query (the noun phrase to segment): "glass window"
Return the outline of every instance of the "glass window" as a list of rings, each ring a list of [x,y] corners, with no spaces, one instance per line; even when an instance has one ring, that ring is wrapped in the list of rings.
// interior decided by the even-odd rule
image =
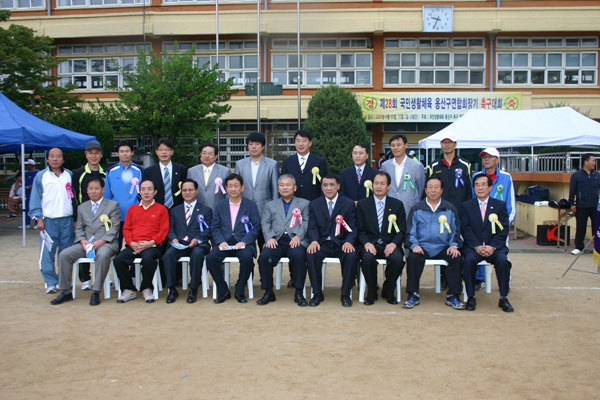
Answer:
[[[384,73],[385,84],[397,84],[399,83],[398,76],[398,70],[385,70]]]
[[[529,58],[529,54],[527,53],[515,53],[514,56],[514,67],[527,67],[529,64],[528,60]]]
[[[483,67],[484,65],[484,54],[482,53],[470,53],[469,58],[470,59],[469,66],[474,67]]]
[[[576,54],[566,54],[566,66],[569,67],[579,67],[580,65],[580,54],[578,53],[574,53]]]
[[[552,84],[556,84],[561,83],[561,71],[548,71],[548,79],[547,83]]]
[[[544,84],[545,82],[545,71],[543,70],[532,70],[531,74],[531,78],[532,84]]]
[[[471,70],[470,73],[470,83],[473,84],[483,84],[484,82],[484,71],[482,70]]]
[[[272,58],[273,62],[273,64],[272,68],[287,68],[287,56],[283,54],[273,54]]]
[[[566,70],[565,73],[565,84],[578,84],[579,82],[579,70]]]
[[[233,55],[229,56],[229,68],[232,69],[242,69],[243,67],[243,56],[241,55]]]
[[[257,55],[255,54],[247,54],[243,56],[244,58],[244,68],[247,69],[257,69],[258,67]]]
[[[402,83],[407,84],[412,84],[416,83],[416,71],[414,70],[403,70],[402,72],[401,70]]]
[[[416,54],[414,53],[404,53],[401,55],[402,61],[402,66],[405,67],[416,67]]]
[[[432,84],[433,82],[434,71],[420,71],[420,75],[419,73],[420,79],[420,83],[423,84]]]
[[[469,71],[454,71],[454,83],[457,84],[468,84],[469,82]]]
[[[325,68],[333,68],[337,67],[337,58],[336,54],[323,54],[322,57],[322,66]]]
[[[548,53],[548,66],[553,67],[559,67],[563,65],[562,60],[562,53]]]
[[[585,70],[583,71],[582,72],[582,77],[581,82],[585,84],[594,84],[596,81],[596,71],[589,70]]]
[[[402,49],[403,48],[416,48],[416,39],[402,39],[400,41]]]
[[[313,53],[315,54],[308,54],[306,55],[307,61],[306,59],[307,64],[307,68],[320,68],[321,66],[321,54],[317,53]]]
[[[512,54],[500,53],[502,54],[498,54],[498,67],[512,67]]]
[[[464,67],[468,66],[468,58],[469,58],[467,53],[455,53],[454,56],[454,66],[462,66]]]
[[[369,54],[365,54],[357,53],[356,56],[356,67],[363,68],[367,67],[370,68],[371,66],[371,55]]]
[[[336,84],[337,73],[334,71],[323,71],[323,84]]]
[[[524,84],[528,82],[528,71],[519,71],[515,70],[513,74],[513,80],[514,84]]]
[[[386,54],[385,57],[385,65],[388,67],[399,67],[400,65],[400,54],[394,53],[390,53],[392,54]]]
[[[436,67],[445,66],[450,66],[450,54],[448,53],[436,53],[435,56],[435,65]]]
[[[340,63],[340,67],[345,68],[350,68],[354,67],[354,54],[341,54]]]
[[[441,70],[437,70],[436,72],[435,70],[435,83],[438,84],[449,84],[450,82],[450,71]]]
[[[433,53],[421,53],[420,56],[420,66],[423,67],[432,67],[434,62],[434,57]]]
[[[532,66],[535,67],[545,67],[546,65],[546,53],[535,53],[533,54],[532,55]]]
[[[546,39],[544,38],[533,38],[531,43],[532,47],[546,47]]]
[[[398,48],[399,46],[399,40],[397,39],[385,39],[384,42],[384,48]]]
[[[591,66],[596,66],[596,53],[582,53],[581,56],[581,65],[584,66],[590,67]]]

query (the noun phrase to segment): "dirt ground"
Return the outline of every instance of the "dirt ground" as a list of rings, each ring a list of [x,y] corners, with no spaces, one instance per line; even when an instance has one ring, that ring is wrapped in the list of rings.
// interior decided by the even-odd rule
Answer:
[[[261,399],[298,398],[351,399],[366,398],[399,399],[479,398],[502,399],[597,399],[600,392],[598,373],[600,365],[600,276],[573,271],[560,278],[574,258],[571,254],[512,254],[513,276],[510,299],[516,311],[507,315],[497,307],[498,293],[495,278],[492,293],[479,292],[476,312],[456,311],[444,305],[444,296],[433,292],[433,270],[426,270],[422,278],[421,305],[410,311],[381,301],[369,307],[357,302],[358,290],[353,291],[354,307],[343,308],[339,300],[341,277],[336,266],[328,268],[324,303],[315,308],[298,308],[293,302],[293,290],[284,288],[276,293],[277,302],[262,307],[255,304],[255,299],[244,305],[231,300],[217,306],[209,298],[190,305],[185,302],[185,293],[173,304],[165,304],[165,291],[154,304],[145,304],[141,298],[125,304],[116,304],[116,292],[97,307],[89,307],[89,292],[78,291],[76,300],[56,307],[48,303],[56,295],[46,295],[37,262],[38,249],[37,232],[29,230],[27,248],[22,248],[21,236],[16,229],[1,228],[0,233],[0,316],[1,322],[0,399],[90,398]],[[585,254],[576,264],[578,268],[596,271],[591,255]],[[253,279],[256,296],[262,295],[257,277]],[[235,264],[232,268],[232,281],[237,273]]]

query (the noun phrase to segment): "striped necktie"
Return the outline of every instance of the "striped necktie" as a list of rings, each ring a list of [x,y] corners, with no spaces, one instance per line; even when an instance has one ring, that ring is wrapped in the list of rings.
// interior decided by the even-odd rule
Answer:
[[[301,171],[303,172],[305,165],[305,158],[303,157],[301,157],[300,166]]]
[[[357,176],[359,185],[361,183],[362,175],[362,173],[360,167],[357,171]]]
[[[95,214],[96,215],[98,208],[98,203],[94,202],[92,202],[92,213],[95,218]]]
[[[173,199],[171,187],[171,179],[168,168],[165,167],[163,181],[164,179],[165,197],[165,204],[164,204],[167,208],[171,208],[173,205]]]
[[[381,233],[383,218],[384,212],[383,201],[379,200],[378,199],[377,207],[377,211],[378,221],[379,230]]]
[[[186,217],[186,224],[189,225],[191,216],[191,206],[188,204],[186,204],[186,211],[185,213]]]

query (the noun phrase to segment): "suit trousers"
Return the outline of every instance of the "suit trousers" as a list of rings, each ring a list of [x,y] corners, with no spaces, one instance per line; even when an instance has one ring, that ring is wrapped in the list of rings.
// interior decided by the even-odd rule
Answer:
[[[367,251],[363,248],[361,251],[361,267],[368,289],[366,298],[374,300],[377,294],[377,258],[386,259],[387,263],[385,270],[385,280],[382,289],[382,298],[395,298],[394,294],[397,279],[401,274],[404,267],[404,255],[401,247],[397,247],[387,258],[384,253],[386,244],[380,243],[374,243],[377,254],[375,255]]]
[[[424,267],[425,261],[428,259],[443,260],[447,262],[446,273],[449,288],[446,295],[459,295],[461,291],[462,263],[462,256],[454,258],[447,254],[448,247],[446,247],[436,255],[430,255],[426,252],[419,254],[410,251],[407,260],[407,285],[406,292],[410,294],[414,292],[419,293],[419,288],[420,280]]]
[[[489,257],[483,257],[473,250],[466,247],[463,250],[464,259],[463,262],[463,275],[467,296],[471,297],[476,295],[474,289],[476,278],[476,272],[478,268],[478,263],[482,261],[486,261],[494,265],[500,293],[500,297],[506,297],[508,294],[510,279],[510,273],[512,265],[507,257],[508,253],[508,249],[497,251]]]
[[[213,278],[214,283],[217,287],[218,296],[224,296],[229,290],[229,289],[224,278],[224,272],[221,264],[226,257],[237,257],[240,263],[240,267],[238,279],[235,290],[236,294],[243,296],[245,291],[245,286],[248,279],[254,268],[253,252],[250,246],[246,246],[244,249],[235,250],[221,251],[218,247],[214,247],[210,253],[206,257],[207,268]]]
[[[196,247],[183,249],[177,249],[173,246],[169,246],[162,258],[166,277],[166,283],[167,287],[175,287],[177,280],[177,264],[179,258],[189,256],[190,258],[190,274],[191,278],[190,289],[198,289],[201,282],[201,274],[205,256],[209,251],[206,247],[198,245],[194,246]]]
[[[318,294],[322,293],[322,263],[324,258],[328,257],[339,258],[341,263],[342,275],[342,283],[341,294],[344,296],[349,296],[355,282],[358,257],[355,251],[350,253],[345,253],[340,246],[332,241],[329,240],[322,242],[320,250],[312,254],[307,254],[307,269],[311,284],[314,294]]]
[[[133,282],[129,269],[133,262],[137,258],[142,258],[141,267],[142,279],[140,287],[141,291],[148,288],[152,290],[154,289],[152,282],[157,266],[157,265],[162,253],[159,246],[149,248],[143,251],[139,254],[134,254],[132,248],[128,245],[114,258],[113,263],[120,281],[120,288],[122,291],[126,289],[133,291],[137,290]]]
[[[283,235],[278,242],[278,246],[274,249],[263,247],[258,260],[259,270],[262,284],[264,289],[269,292],[273,292],[273,269],[278,263],[282,256],[290,258],[290,268],[294,273],[294,285],[297,290],[302,290],[304,286],[306,275],[306,248],[302,244],[292,249],[289,245],[290,239],[289,235]]]
[[[595,222],[597,209],[595,207],[587,208],[581,207],[577,207],[575,216],[576,220],[575,248],[582,251],[585,246],[584,242],[587,229],[587,223],[588,217],[591,221],[592,231],[592,235],[595,235]]]
[[[64,290],[70,290],[72,281],[71,279],[72,275],[73,264],[77,259],[86,257],[86,251],[80,243],[76,244],[62,251],[59,256],[59,289]],[[110,259],[117,253],[116,244],[112,245],[107,243],[96,250],[95,265],[95,281],[94,279],[92,290],[97,291],[102,291],[104,281],[108,273],[110,266]],[[86,263],[89,269],[89,264]]]

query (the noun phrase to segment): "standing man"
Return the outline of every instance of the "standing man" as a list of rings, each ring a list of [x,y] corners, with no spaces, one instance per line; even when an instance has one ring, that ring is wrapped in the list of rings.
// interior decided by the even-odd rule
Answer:
[[[190,273],[191,277],[190,290],[186,301],[191,304],[197,300],[197,295],[201,280],[201,274],[205,256],[210,250],[211,231],[209,224],[212,224],[212,210],[204,205],[197,202],[196,198],[198,191],[198,183],[191,179],[185,179],[182,185],[183,204],[173,207],[170,211],[170,228],[166,238],[170,244],[162,258],[164,265],[169,293],[166,299],[166,303],[173,303],[179,295],[175,286],[177,278],[176,270],[179,257],[190,256]]]
[[[35,162],[32,158],[25,161],[25,170],[26,168],[25,177],[25,191],[26,197],[25,201],[26,219],[25,224],[26,222],[26,228],[29,228],[30,226],[31,219],[29,215],[30,207],[30,200],[33,182],[35,177],[39,171],[35,167]],[[21,226],[18,228],[22,228]]]
[[[385,279],[382,290],[382,298],[392,305],[398,304],[394,294],[396,281],[401,274],[404,266],[404,253],[402,247],[406,230],[406,216],[402,202],[386,195],[391,185],[391,177],[385,172],[379,171],[374,174],[373,183],[374,197],[358,201],[357,214],[359,250],[362,261],[361,265],[368,289],[364,304],[372,306],[377,298],[377,258],[387,259],[385,271]]]
[[[222,261],[229,256],[238,258],[240,265],[238,281],[235,286],[235,298],[240,303],[247,303],[247,299],[244,295],[246,282],[254,270],[254,259],[257,253],[255,242],[259,234],[260,220],[256,203],[241,196],[244,189],[242,177],[236,174],[231,174],[226,177],[224,182],[229,198],[218,202],[214,208],[212,224],[212,234],[216,245],[206,258],[206,265],[213,278],[214,283],[217,287],[217,298],[213,301],[218,304],[232,298],[223,275]]]
[[[313,296],[309,304],[312,307],[318,306],[325,299],[322,290],[322,262],[324,258],[329,257],[339,258],[341,263],[342,275],[341,302],[344,307],[352,307],[352,302],[350,295],[355,280],[358,257],[354,247],[357,234],[356,217],[356,208],[353,201],[339,193],[339,182],[337,176],[332,174],[323,175],[321,186],[324,195],[310,202],[309,209],[309,217],[308,236],[311,243],[307,249],[307,268],[313,292]]]
[[[372,195],[373,193],[373,177],[377,170],[371,166],[366,164],[369,156],[367,146],[362,143],[357,143],[352,150],[352,158],[354,165],[343,169],[340,173],[340,193],[354,201],[356,206],[358,201]]]
[[[399,199],[403,204],[405,208],[405,213],[408,214],[413,205],[419,202],[422,197],[425,181],[425,175],[423,165],[419,162],[408,157],[406,153],[407,147],[407,139],[403,134],[399,134],[392,137],[390,141],[391,148],[394,158],[383,163],[382,170],[388,173],[391,177],[392,181],[390,190],[387,195]]]
[[[108,199],[116,201],[119,205],[121,218],[120,230],[118,240],[120,250],[122,248],[123,236],[123,227],[127,212],[130,207],[135,204],[139,204],[138,194],[140,185],[144,171],[144,168],[132,162],[133,152],[134,154],[133,146],[129,143],[125,141],[120,141],[117,146],[118,163],[110,167],[106,171],[106,186],[104,196]]]
[[[64,160],[62,149],[56,147],[49,149],[47,159],[48,167],[35,176],[32,188],[29,216],[36,221],[37,228],[53,241],[50,251],[47,247],[46,240],[40,237],[40,270],[46,283],[46,293],[57,293],[58,276],[55,269],[55,257],[58,249],[58,253],[75,243],[73,212],[75,204],[75,198],[72,188],[71,171],[62,167]]]
[[[199,191],[197,197],[197,201],[214,210],[215,204],[226,198],[226,191],[224,185],[225,178],[232,172],[229,169],[216,163],[218,156],[218,146],[214,143],[207,142],[202,145],[200,149],[201,153],[201,164],[194,166],[188,170],[187,178],[195,180],[199,186]]]
[[[596,161],[595,156],[590,153],[586,153],[581,156],[582,168],[576,172],[572,174],[570,182],[569,197],[569,201],[571,205],[571,211],[576,215],[576,225],[575,248],[571,254],[578,255],[584,250],[584,241],[587,229],[587,222],[588,218],[591,220],[592,232],[595,232],[595,218],[598,205],[598,200],[600,189],[600,174],[596,169]]]
[[[169,209],[184,202],[181,195],[181,183],[187,177],[188,170],[184,165],[170,161],[175,151],[173,144],[168,138],[161,138],[157,144],[156,153],[160,163],[151,166],[144,170],[143,175],[143,180],[151,180],[157,192],[153,200]]]
[[[484,260],[494,265],[499,286],[500,294],[499,306],[505,312],[515,311],[507,299],[509,287],[511,264],[507,257],[508,253],[507,243],[509,222],[506,202],[489,197],[492,187],[492,180],[488,175],[480,174],[474,178],[473,184],[476,198],[465,202],[461,210],[461,229],[464,240],[463,252],[464,256],[463,267],[463,275],[468,298],[465,310],[472,311],[476,309],[475,289],[476,273],[478,263]]]
[[[158,261],[162,254],[160,243],[164,241],[169,230],[169,217],[167,208],[154,200],[157,192],[152,181],[148,179],[141,182],[140,189],[141,203],[131,206],[127,213],[123,230],[124,237],[126,244],[125,248],[114,258],[113,263],[120,281],[121,296],[117,299],[117,303],[124,303],[137,297],[136,292],[129,269],[135,258],[141,258],[141,267],[142,279],[140,289],[147,304],[154,302],[152,281],[157,267]]]
[[[246,142],[250,157],[245,158],[237,161],[235,165],[235,173],[241,176],[246,183],[242,196],[255,202],[262,220],[262,214],[266,204],[277,197],[279,171],[277,161],[263,155],[266,141],[264,135],[258,132],[254,132],[247,135]],[[265,240],[262,234],[259,234],[258,241],[258,245],[259,251],[264,246]]]
[[[458,299],[461,292],[462,258],[458,249],[462,243],[460,232],[460,219],[456,210],[450,202],[442,199],[443,184],[440,178],[435,176],[428,179],[426,185],[426,198],[422,200],[413,206],[407,218],[407,229],[408,233],[405,243],[405,248],[410,249],[407,258],[407,288],[408,298],[403,304],[403,308],[412,308],[420,304],[419,285],[425,262],[428,258],[447,261],[446,273],[449,287],[447,292],[445,304],[456,309],[465,309],[464,304]]]
[[[99,176],[91,176],[87,181],[87,193],[89,200],[78,206],[77,225],[75,232],[75,239],[77,243],[61,252],[59,256],[59,287],[62,291],[56,298],[51,301],[51,305],[57,305],[74,299],[71,290],[71,280],[73,264],[76,260],[87,256],[92,248],[95,253],[95,278],[89,305],[95,306],[100,304],[100,293],[109,270],[111,258],[118,253],[118,233],[120,229],[120,213],[118,203],[103,197],[105,189],[104,180]]]
[[[297,187],[296,196],[311,201],[317,198],[321,195],[321,186],[319,182],[322,176],[327,175],[327,167],[325,158],[310,153],[310,149],[312,145],[312,133],[307,130],[298,130],[294,136],[294,145],[298,154],[287,157],[283,160],[281,174],[290,174],[294,176]]]
[[[294,301],[300,306],[306,306],[307,302],[303,294],[303,289],[306,276],[306,249],[309,244],[307,235],[309,215],[309,201],[294,196],[296,189],[295,179],[292,175],[286,174],[279,177],[278,189],[281,199],[276,199],[267,203],[263,212],[261,220],[262,230],[266,244],[262,250],[258,261],[261,280],[265,290],[264,296],[256,302],[260,305],[264,305],[276,300],[273,288],[273,269],[282,257],[287,256],[290,260],[290,267],[293,272],[295,292]]]

